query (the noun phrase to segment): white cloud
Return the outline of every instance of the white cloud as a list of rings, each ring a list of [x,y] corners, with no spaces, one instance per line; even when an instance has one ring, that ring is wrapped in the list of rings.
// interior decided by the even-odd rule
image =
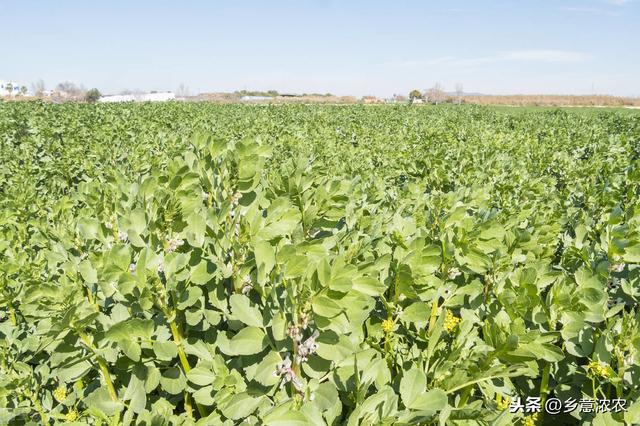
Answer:
[[[612,4],[618,6],[622,6],[631,2],[631,0],[605,0],[608,2],[606,3]]]
[[[592,55],[576,51],[557,50],[551,49],[533,49],[531,50],[519,50],[499,51],[486,56],[472,57],[463,57],[445,56],[428,59],[404,60],[384,62],[377,65],[382,69],[405,70],[422,70],[455,68],[494,64],[523,63],[544,63],[555,64],[568,63],[566,64],[584,62],[594,59]]]
[[[593,57],[581,52],[557,50],[518,50],[516,51],[506,51],[500,52],[495,56],[496,60],[518,61],[535,62],[564,63],[571,63],[587,61]]]
[[[560,10],[571,12],[580,13],[584,13],[598,15],[619,16],[619,13],[592,7],[564,7]]]
[[[485,64],[516,62],[547,63],[575,63],[588,61],[594,57],[583,52],[548,49],[539,49],[537,50],[523,50],[501,51],[491,55],[481,57],[469,58],[448,58],[437,63],[453,64],[457,66],[469,66]]]

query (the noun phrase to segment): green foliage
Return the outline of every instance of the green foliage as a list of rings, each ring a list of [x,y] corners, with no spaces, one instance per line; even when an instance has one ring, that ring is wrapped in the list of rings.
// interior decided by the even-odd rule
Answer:
[[[422,94],[419,90],[415,89],[409,93],[409,99],[411,100],[418,99],[422,99],[423,95]]]
[[[98,101],[100,99],[101,95],[100,91],[98,89],[94,88],[86,92],[85,97],[85,101],[90,103],[94,103]]]
[[[126,105],[3,103],[0,114],[0,423],[25,424],[314,424],[518,424],[523,417],[500,409],[503,399],[536,395],[579,398],[600,396],[628,398],[633,407],[625,414],[572,413],[568,423],[633,424],[639,420],[640,322],[638,315],[640,244],[640,115],[615,113],[588,115],[560,111],[511,113],[476,107],[438,108],[280,106],[271,108],[189,103]]]

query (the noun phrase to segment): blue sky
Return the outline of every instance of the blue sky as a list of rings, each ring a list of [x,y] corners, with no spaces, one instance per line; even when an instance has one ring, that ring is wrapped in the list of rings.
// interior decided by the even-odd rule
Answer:
[[[299,0],[295,1],[64,1],[0,0],[0,36],[4,52],[0,60],[0,79],[30,83],[42,77],[49,89],[65,79],[100,89],[104,93],[115,93],[125,89],[174,90],[183,82],[191,93],[247,89],[385,96],[429,87],[439,81],[448,91],[461,82],[466,91],[502,94],[525,93],[600,93],[640,96],[640,0],[394,1]]]

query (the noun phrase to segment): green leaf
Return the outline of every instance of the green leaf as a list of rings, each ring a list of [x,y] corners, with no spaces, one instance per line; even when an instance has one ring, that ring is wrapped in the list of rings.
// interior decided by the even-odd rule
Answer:
[[[267,242],[263,241],[260,241],[254,244],[254,250],[256,262],[258,269],[257,279],[259,284],[263,285],[267,282],[268,276],[275,265],[276,259],[273,247]]]
[[[133,412],[137,413],[141,413],[145,408],[147,400],[147,395],[145,389],[144,381],[140,379],[136,373],[131,374],[129,383],[124,395],[123,398],[124,401],[129,401],[129,407]],[[138,373],[143,371],[139,369]]]
[[[351,290],[353,284],[352,282],[357,270],[355,266],[351,265],[346,265],[342,267],[338,266],[333,266],[332,271],[331,278],[329,284],[329,288],[336,291],[343,292],[347,292]]]
[[[142,234],[145,230],[147,226],[146,219],[146,215],[144,211],[140,209],[135,209],[137,210],[132,211],[129,217],[130,223],[130,229],[134,231],[137,234]]]
[[[308,265],[308,260],[305,256],[299,255],[295,255],[288,257],[288,258],[285,264],[285,278],[293,278],[298,277],[303,275]]]
[[[207,259],[202,259],[196,266],[191,269],[190,279],[192,283],[196,284],[201,285],[207,284],[214,276],[215,266],[211,263],[206,260]]]
[[[118,323],[112,326],[105,335],[105,338],[110,341],[115,342],[123,340],[135,339],[139,338],[143,339],[150,340],[154,330],[154,322],[151,320],[145,320],[136,318],[132,318]]]
[[[87,260],[82,261],[79,266],[79,271],[82,277],[87,283],[92,284],[97,283],[98,279],[97,276],[97,272],[90,262]]]
[[[163,390],[170,394],[175,395],[179,394],[185,389],[186,383],[186,379],[180,368],[174,367],[170,367],[163,372],[160,379],[160,384]]]
[[[268,414],[263,420],[265,426],[308,426],[309,422],[305,415],[299,411],[287,410],[285,411],[280,411]]]
[[[84,405],[85,403],[88,408],[97,410],[103,413],[107,416],[112,416],[123,410],[124,404],[120,401],[114,401],[112,400],[106,387],[100,387],[83,399]]]
[[[407,408],[414,408],[414,404],[418,401],[419,397],[426,391],[427,378],[424,372],[416,368],[413,368],[405,372],[401,380],[399,390],[402,401]]]
[[[201,366],[197,366],[199,367],[194,368],[187,373],[187,379],[191,382],[195,384],[200,386],[204,386],[211,385],[214,381],[216,377],[215,373],[209,369]]]
[[[267,345],[267,337],[262,329],[255,327],[246,327],[241,330],[230,340],[227,355],[237,356],[238,355],[253,355],[262,351]]]
[[[353,279],[353,289],[367,295],[376,297],[381,295],[386,290],[386,286],[376,279],[375,278],[363,276]]]
[[[241,393],[233,396],[227,403],[220,407],[220,410],[223,414],[226,417],[233,420],[238,420],[246,417],[253,413],[262,401],[262,397],[255,398],[250,396],[246,393]]]
[[[155,354],[158,359],[165,361],[169,361],[175,358],[178,354],[178,349],[174,341],[155,341],[152,346]]]
[[[317,314],[324,317],[328,318],[332,318],[342,312],[342,308],[335,301],[328,297],[324,296],[316,296],[313,300],[312,307],[313,311]]]
[[[623,257],[624,261],[629,263],[633,263],[640,264],[640,244],[635,244],[635,245],[628,247],[625,248],[625,251]]]
[[[240,294],[233,294],[230,298],[230,304],[232,312],[234,318],[242,322],[247,325],[257,327],[263,327],[263,319],[260,310],[254,306],[250,306],[250,301],[248,297]]]
[[[78,219],[77,228],[81,236],[85,239],[93,239],[97,238],[98,231],[100,226],[100,224],[98,220],[94,218],[87,218],[86,217]]]
[[[193,393],[194,400],[199,404],[206,405],[212,405],[216,402],[213,396],[213,386],[206,386],[198,390]]]
[[[141,351],[141,347],[137,342],[130,340],[121,340],[117,343],[121,348],[127,357],[136,362],[140,361]]]
[[[188,288],[187,287],[186,291],[181,293],[178,303],[177,308],[180,310],[184,310],[196,304],[203,295],[202,289],[196,286],[192,286]]]

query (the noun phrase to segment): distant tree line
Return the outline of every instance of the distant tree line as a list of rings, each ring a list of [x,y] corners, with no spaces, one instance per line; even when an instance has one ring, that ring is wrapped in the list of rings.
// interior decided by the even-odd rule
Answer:
[[[421,92],[420,90],[416,89],[412,90],[409,94],[409,99],[412,103],[417,101],[431,103],[437,105],[443,103],[462,104],[464,101],[464,92],[463,85],[459,83],[455,85],[455,92],[451,93],[447,93],[441,83],[437,82],[432,87]]]

